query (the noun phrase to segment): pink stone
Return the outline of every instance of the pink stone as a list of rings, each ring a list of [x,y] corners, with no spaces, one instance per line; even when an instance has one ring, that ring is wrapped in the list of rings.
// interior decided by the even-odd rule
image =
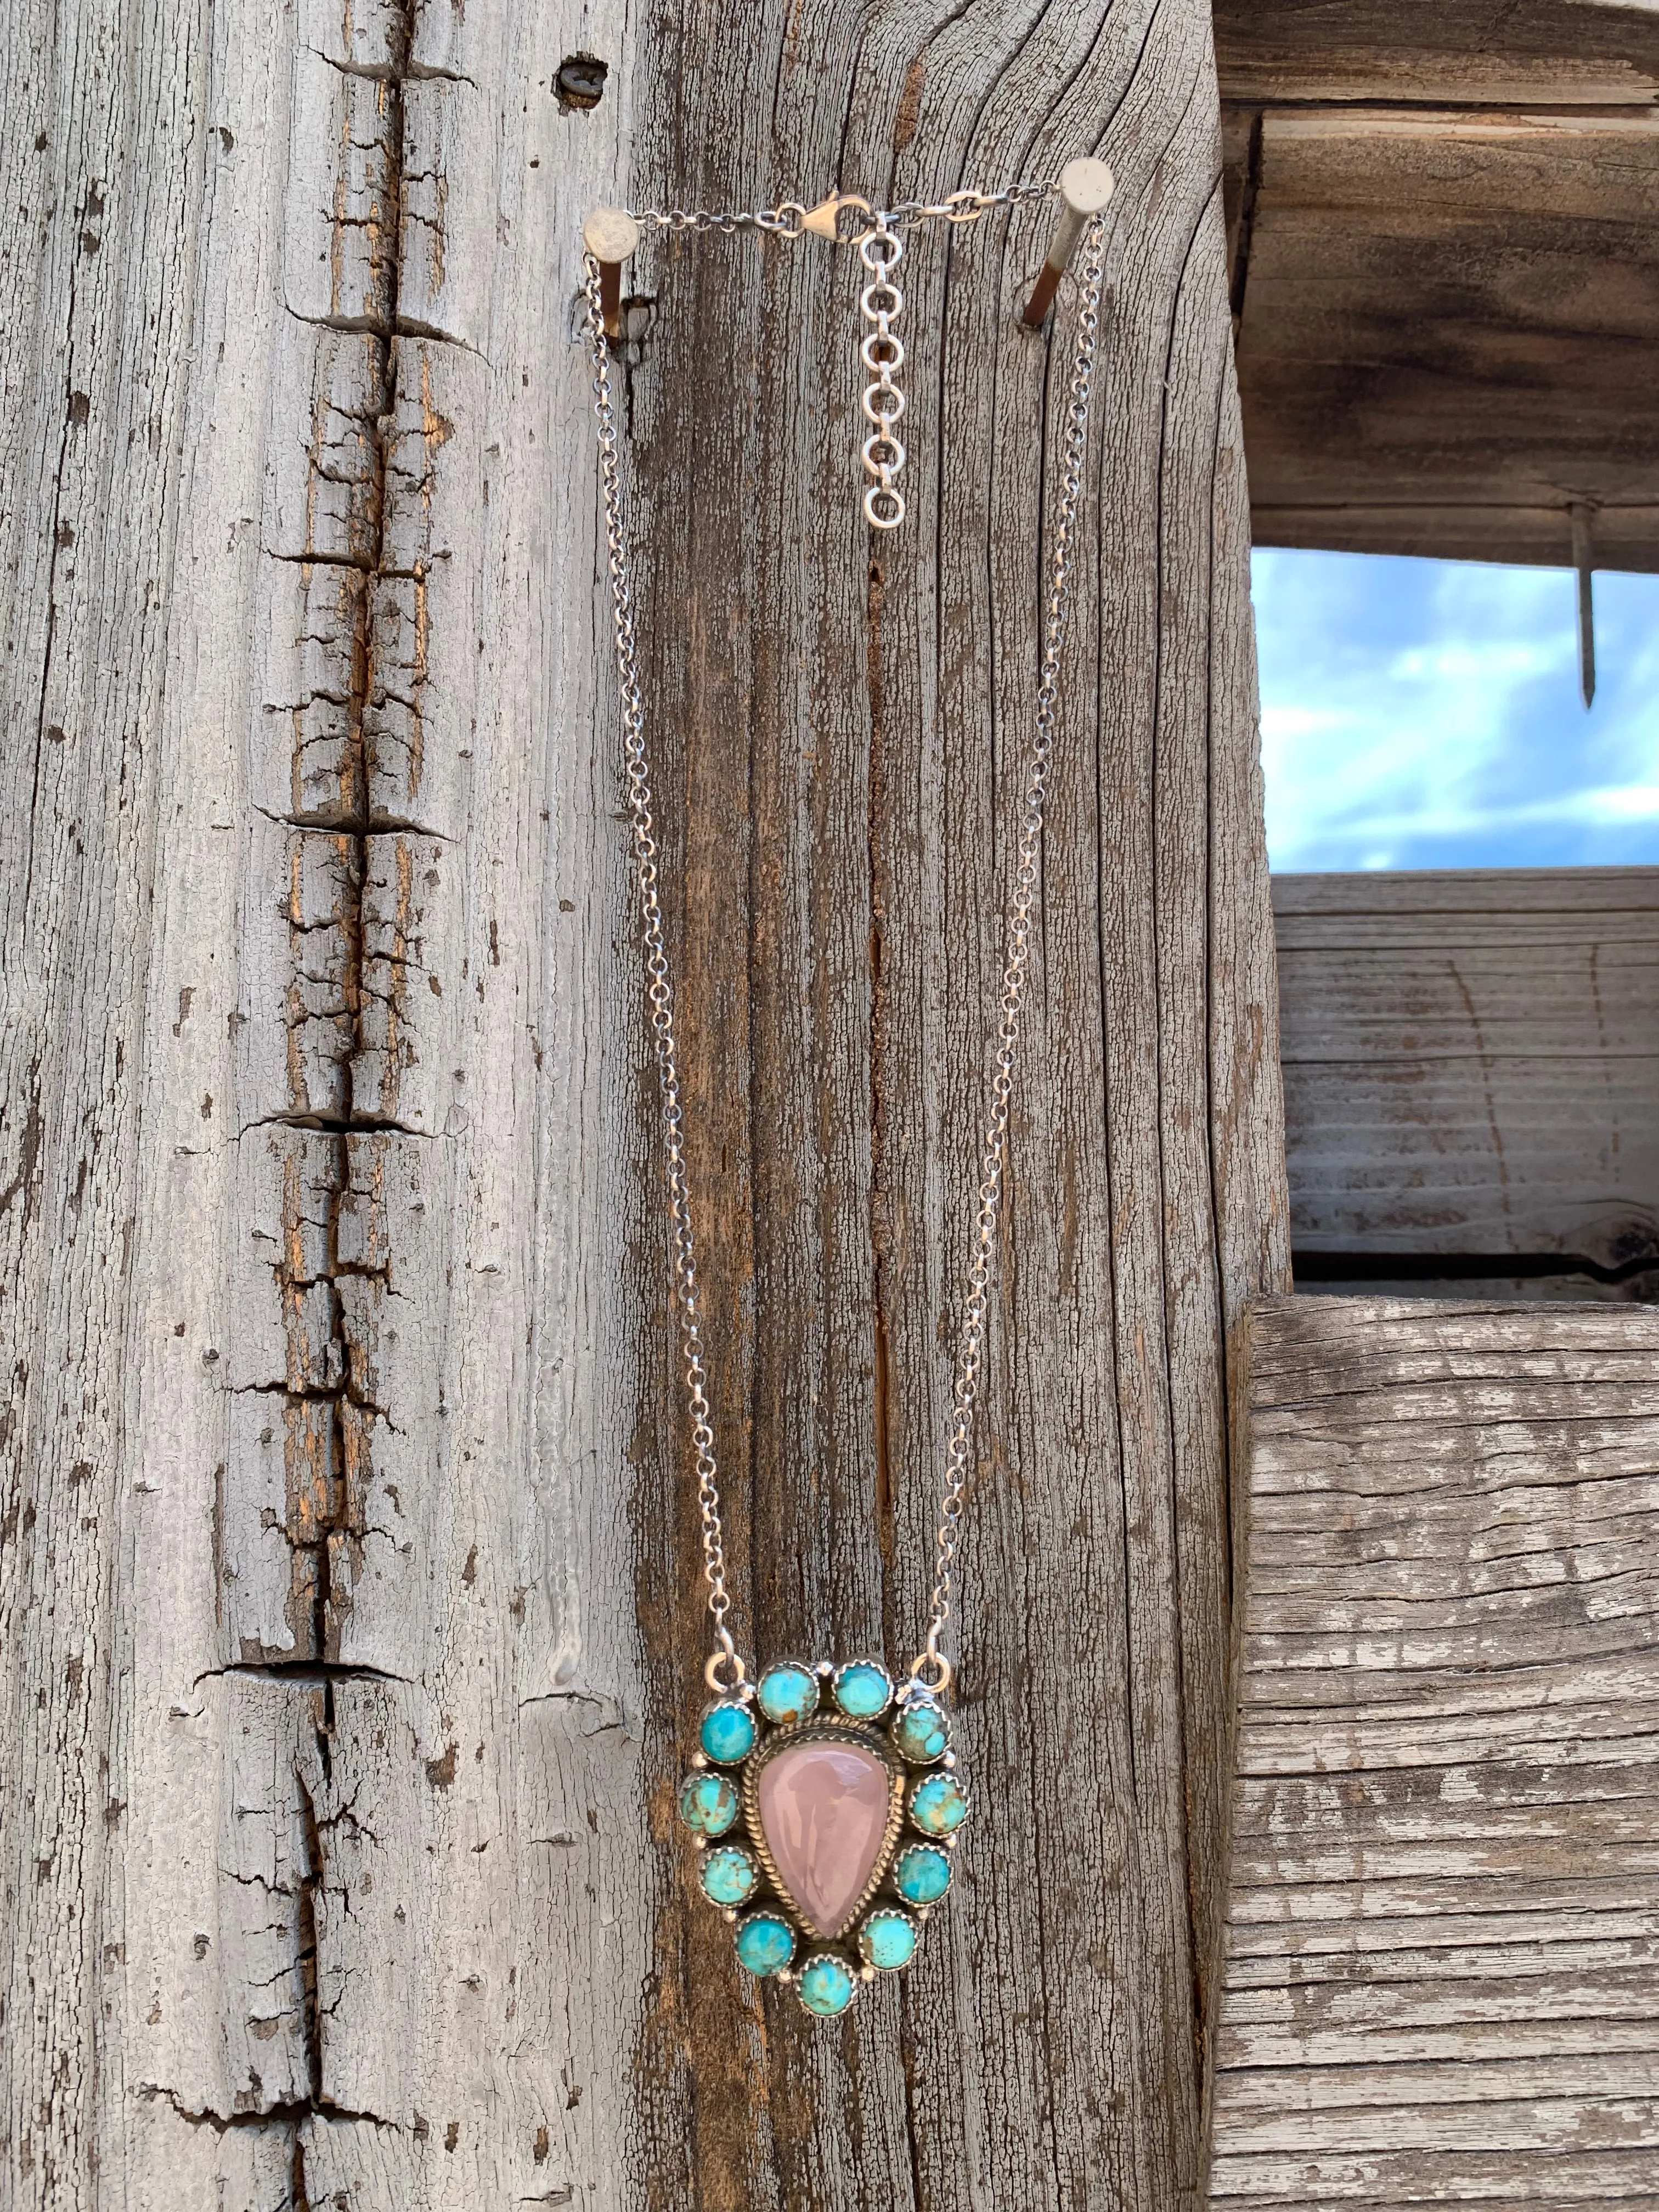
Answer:
[[[786,1746],[766,1762],[758,1777],[759,1810],[765,1839],[782,1884],[815,1935],[827,1937],[837,1935],[882,1861],[893,1788],[888,1767],[875,1753],[855,1743],[818,1741]]]

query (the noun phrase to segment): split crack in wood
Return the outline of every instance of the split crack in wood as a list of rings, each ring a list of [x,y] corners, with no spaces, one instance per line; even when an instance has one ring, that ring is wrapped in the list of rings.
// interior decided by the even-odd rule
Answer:
[[[282,1308],[285,1372],[231,1385],[250,1404],[280,1395],[285,1492],[278,1533],[290,1556],[285,1644],[258,1628],[224,1673],[259,1677],[276,1693],[300,1697],[294,1811],[292,1978],[297,1977],[304,2097],[277,2099],[222,2123],[289,2129],[295,2212],[307,2206],[308,2123],[364,2117],[383,2128],[404,2123],[331,2098],[328,2033],[346,1982],[322,1965],[329,1919],[350,1916],[350,1875],[334,1863],[339,1838],[374,1843],[352,1811],[356,1784],[337,1767],[336,1684],[375,1692],[408,1678],[344,1656],[367,1542],[397,1544],[398,1491],[377,1514],[377,1455],[400,1433],[377,1376],[385,1305],[394,1297],[387,1186],[409,1190],[408,1143],[441,1133],[431,1110],[403,1110],[404,1074],[416,1064],[406,1000],[425,970],[422,890],[437,882],[448,834],[419,820],[431,552],[419,539],[434,459],[452,430],[434,402],[428,348],[403,336],[404,265],[416,199],[427,204],[427,250],[441,252],[442,178],[413,149],[404,91],[416,26],[414,0],[386,10],[386,58],[368,69],[320,57],[344,81],[344,168],[329,210],[327,310],[313,319],[288,307],[315,356],[301,546],[282,550],[266,570],[277,591],[273,621],[291,620],[300,681],[266,719],[273,738],[288,732],[291,762],[283,802],[253,804],[279,843],[289,963],[285,1011],[287,1096],[243,1132],[281,1179],[279,1250],[273,1284]]]

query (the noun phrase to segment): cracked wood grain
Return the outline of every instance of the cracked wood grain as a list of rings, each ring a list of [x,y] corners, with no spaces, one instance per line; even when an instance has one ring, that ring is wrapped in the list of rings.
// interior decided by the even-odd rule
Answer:
[[[1659,1323],[1637,1310],[1305,1297],[1264,1302],[1250,1321],[1250,1437],[1225,1974],[1218,2041],[1211,2204],[1390,2206],[1432,2202],[1659,2203],[1659,1913],[1654,1903],[1659,1699]]]
[[[1045,2203],[1106,2178],[1127,2204],[1190,2198],[1200,2164],[1208,1968],[1218,1931],[1230,1360],[1251,1291],[1284,1277],[1270,944],[1255,762],[1245,500],[1229,352],[1207,21],[1200,9],[1030,11],[995,26],[895,9],[869,38],[844,9],[787,30],[604,9],[310,0],[235,15],[180,9],[119,36],[93,0],[21,10],[1,148],[49,251],[8,261],[7,388],[24,391],[27,437],[6,448],[6,1148],[0,1158],[14,1394],[0,1576],[24,1816],[9,1827],[1,2157],[19,2203],[235,2208]],[[1124,183],[1021,1153],[985,1431],[965,1729],[1005,1814],[973,1862],[953,1929],[902,2001],[892,1990],[838,2042],[735,1990],[666,1832],[677,1733],[697,1701],[676,1410],[666,1366],[650,1074],[635,999],[602,605],[596,599],[590,370],[571,338],[578,216],[624,193],[769,198],[890,178],[896,192],[1048,166],[1102,142]],[[1029,697],[1037,457],[1068,343],[1017,336],[1009,312],[1044,242],[1033,218],[916,248],[917,530],[873,574],[852,501],[843,257],[750,270],[764,303],[758,347],[715,260],[677,252],[635,272],[657,295],[629,410],[651,544],[648,669],[688,902],[675,923],[686,975],[734,1526],[757,1638],[832,1644],[911,1635],[983,1075],[1002,846],[993,832]],[[611,64],[604,101],[584,113],[556,94],[565,58]],[[1069,1874],[1060,1792],[1104,1805]],[[775,487],[739,513],[734,466]]]
[[[34,1621],[75,1524],[85,1593],[58,1579],[71,1655],[9,1638],[5,1706],[46,1763],[10,1847],[52,1836],[5,1883],[8,1971],[52,2004],[7,1997],[8,2201],[259,2206],[568,2200],[617,2133],[595,2079],[626,2063],[614,2006],[574,2027],[562,1974],[549,1992],[522,1973],[515,1869],[532,1869],[523,1912],[553,1951],[586,1918],[603,1936],[626,1878],[565,1880],[597,1803],[631,1802],[629,1739],[555,1687],[615,1642],[606,1583],[585,1638],[564,1629],[582,1517],[605,1531],[611,1508],[575,1487],[592,1392],[580,1374],[592,1270],[541,1301],[563,1405],[537,1429],[556,1461],[541,1498],[501,1472],[528,1462],[525,1283],[538,1234],[562,1268],[597,1129],[592,763],[549,750],[550,730],[580,731],[593,667],[507,665],[508,739],[489,762],[502,700],[478,653],[589,571],[590,504],[530,485],[486,556],[477,526],[501,449],[550,456],[549,412],[583,419],[585,374],[565,346],[565,306],[527,266],[483,301],[498,357],[486,363],[441,251],[453,207],[495,246],[509,226],[495,166],[447,182],[434,161],[489,142],[463,52],[418,58],[422,10],[356,5],[198,26],[181,15],[125,49],[95,9],[13,44],[11,120],[43,85],[62,110],[38,164],[40,236],[64,205],[57,292],[15,302],[8,378],[40,395],[6,480],[8,546],[53,550],[11,620],[40,698],[7,695],[8,789],[34,793],[8,871],[6,1222],[13,1369],[3,1567],[8,1621]],[[555,24],[517,58],[542,94],[524,132],[554,197],[537,224],[574,238],[575,209],[608,187],[620,101],[562,166]],[[68,1270],[111,1381],[79,1362],[85,1409],[59,1501],[43,1460],[67,1220]],[[98,618],[132,631],[114,690],[98,683]],[[102,364],[64,382],[52,301]],[[134,442],[118,398],[147,391],[157,339],[162,393]],[[125,1408],[105,1465],[87,1423],[102,1391]],[[102,1087],[76,1105],[76,1038],[103,1052]],[[56,409],[63,481],[28,483]],[[519,1990],[536,2020],[530,2058],[507,2069]],[[106,455],[71,514],[64,492],[86,447]],[[88,105],[113,156],[76,149]],[[480,720],[489,805],[471,790]]]
[[[1226,1596],[1229,1334],[1252,1287],[1283,1281],[1275,1057],[1244,586],[1248,531],[1231,365],[1207,21],[1200,9],[964,16],[816,13],[766,33],[715,20],[676,22],[641,96],[635,204],[741,205],[841,184],[898,198],[1042,172],[1097,144],[1119,176],[1112,302],[1043,872],[1042,948],[1025,1044],[961,1608],[964,1753],[984,1794],[959,1893],[903,1987],[883,1986],[832,2036],[732,1982],[728,1932],[699,1904],[683,1856],[658,1873],[653,1991],[639,2042],[639,2190],[648,2204],[970,2206],[1188,2202],[1199,2184],[1206,2029],[1218,1911]],[[678,968],[687,1122],[740,1640],[757,1654],[912,1650],[920,1632],[1006,885],[1007,799],[1030,718],[1039,526],[1071,325],[1028,343],[1012,311],[1048,246],[1042,221],[1028,214],[912,241],[905,262],[909,525],[877,546],[858,524],[853,278],[842,260],[738,240],[652,244],[632,272],[653,317],[629,391],[643,646]],[[652,1334],[638,1420],[641,1620],[654,1686],[646,1743],[655,1835],[672,1840],[671,1790],[701,1691],[696,1543],[667,1338]],[[665,1327],[656,1152],[648,1120],[630,1140],[626,1275],[643,1323]]]

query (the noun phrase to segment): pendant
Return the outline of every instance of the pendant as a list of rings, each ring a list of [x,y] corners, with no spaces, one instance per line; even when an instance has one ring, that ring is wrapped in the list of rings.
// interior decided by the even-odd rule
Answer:
[[[910,1965],[927,1914],[950,1887],[955,1841],[969,1812],[969,1793],[958,1775],[941,1692],[912,1677],[899,1688],[880,1662],[862,1658],[839,1664],[787,1661],[769,1667],[752,1687],[741,1674],[703,1711],[692,1769],[679,1788],[678,1812],[699,1852],[702,1893],[734,1924],[737,1960],[750,1974],[794,1987],[805,2009],[822,2017],[844,2013],[862,1981]]]

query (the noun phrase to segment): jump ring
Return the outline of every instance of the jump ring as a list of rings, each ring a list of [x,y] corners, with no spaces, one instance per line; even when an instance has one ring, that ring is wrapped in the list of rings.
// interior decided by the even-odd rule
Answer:
[[[706,1660],[704,1672],[706,1683],[714,1692],[727,1693],[742,1690],[747,1683],[746,1668],[722,1621],[716,1629],[720,1647]],[[730,1682],[720,1680],[721,1670],[729,1665],[732,1671]]]
[[[907,403],[904,393],[899,387],[890,385],[877,385],[866,388],[862,397],[862,409],[867,419],[873,424],[879,425],[896,422],[905,411]],[[885,401],[891,404],[879,407],[875,404],[876,401]]]
[[[908,1686],[938,1695],[948,1689],[953,1678],[953,1670],[950,1662],[938,1650],[933,1639],[936,1631],[930,1634],[928,1644],[912,1663],[908,1677]],[[923,1670],[931,1667],[935,1671],[931,1679]]]

